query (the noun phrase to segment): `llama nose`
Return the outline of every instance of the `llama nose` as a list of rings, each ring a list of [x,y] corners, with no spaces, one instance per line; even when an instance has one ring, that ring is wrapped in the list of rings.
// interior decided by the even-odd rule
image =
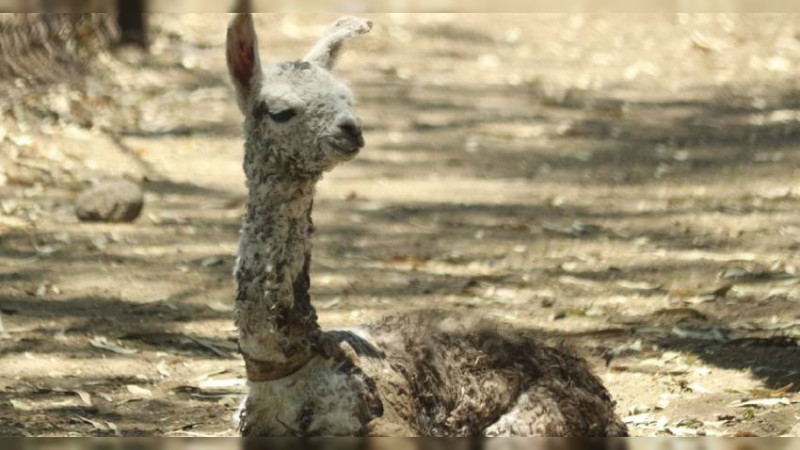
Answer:
[[[338,123],[338,127],[345,136],[350,139],[360,147],[363,147],[365,143],[362,132],[362,125],[360,119],[353,117],[348,117],[340,120]]]

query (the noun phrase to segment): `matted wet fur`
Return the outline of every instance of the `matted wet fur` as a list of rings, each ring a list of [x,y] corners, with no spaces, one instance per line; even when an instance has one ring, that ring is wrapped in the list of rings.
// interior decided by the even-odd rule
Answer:
[[[240,108],[245,116],[245,151],[244,166],[249,194],[235,274],[237,282],[236,321],[250,389],[239,416],[243,436],[623,436],[627,430],[617,418],[609,394],[581,359],[562,349],[548,347],[531,338],[480,319],[450,316],[431,311],[387,319],[366,328],[323,333],[309,297],[313,200],[315,188],[323,173],[354,158],[364,146],[360,119],[353,110],[351,92],[329,72],[345,39],[371,31],[372,23],[353,17],[339,19],[303,60],[262,67],[252,14],[237,14],[228,30],[227,57]]]
[[[566,346],[546,346],[528,333],[518,330],[500,328],[500,324],[492,320],[447,312],[426,310],[399,316],[389,316],[378,323],[359,328],[326,332],[322,340],[339,348],[322,351],[337,369],[337,375],[358,379],[360,384],[369,387],[361,397],[363,429],[361,435],[375,436],[478,437],[483,436],[627,437],[627,428],[616,416],[611,396],[585,362]],[[314,421],[314,407],[301,412],[300,423]],[[247,436],[264,435],[255,429],[245,427],[242,432]],[[309,435],[296,428],[294,436]],[[298,377],[290,377],[295,384]]]
[[[368,328],[369,335],[377,348],[381,349],[384,360],[407,380],[410,392],[407,397],[414,408],[404,408],[408,415],[404,418],[420,435],[427,436],[623,436],[627,434],[626,428],[616,417],[610,396],[597,377],[592,374],[587,364],[569,349],[547,347],[534,338],[519,331],[503,329],[494,321],[439,311],[422,311],[414,314],[388,318]],[[393,397],[392,386],[383,386],[377,375],[382,398]]]

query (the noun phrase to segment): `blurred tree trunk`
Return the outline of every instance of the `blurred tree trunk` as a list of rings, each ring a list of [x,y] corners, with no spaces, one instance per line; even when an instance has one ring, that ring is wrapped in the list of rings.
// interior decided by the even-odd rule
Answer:
[[[146,8],[146,0],[117,0],[118,21],[121,43],[137,45],[143,47],[148,46],[147,31]]]

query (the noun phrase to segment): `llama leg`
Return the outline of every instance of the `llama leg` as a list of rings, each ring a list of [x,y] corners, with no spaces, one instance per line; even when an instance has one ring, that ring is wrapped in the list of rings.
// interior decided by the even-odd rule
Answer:
[[[621,437],[628,436],[625,427],[616,417],[609,403],[599,400],[602,396],[573,385],[560,383],[552,386],[537,385],[530,388],[519,397],[513,407],[497,421],[484,431],[485,436],[496,437],[504,436],[535,437]]]
[[[512,408],[497,421],[484,431],[484,436],[491,437],[564,437],[568,435],[567,422],[558,405],[547,390],[541,387],[534,387],[520,396]]]

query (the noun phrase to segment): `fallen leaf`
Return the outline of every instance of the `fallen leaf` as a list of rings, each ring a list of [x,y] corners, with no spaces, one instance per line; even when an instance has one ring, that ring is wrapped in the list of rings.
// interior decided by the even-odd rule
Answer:
[[[80,416],[73,416],[76,421],[85,423],[91,425],[95,430],[103,432],[109,431],[108,427],[104,423],[96,421]]]
[[[46,296],[48,291],[48,288],[46,284],[43,284],[39,285],[35,292],[35,296],[38,298],[42,298]]]
[[[560,283],[570,285],[588,288],[592,288],[601,286],[602,284],[598,282],[590,280],[584,279],[568,276],[562,276],[558,278]]]
[[[213,302],[208,304],[207,303],[208,308],[216,312],[226,313],[231,312],[234,310],[234,306],[221,302]]]
[[[92,401],[91,396],[88,392],[79,390],[75,390],[77,391],[72,391],[77,395],[78,395],[86,406],[92,406]]]
[[[239,393],[246,384],[246,380],[242,378],[231,378],[233,379],[207,380],[200,383],[198,387],[203,391],[215,393]]]
[[[695,304],[699,304],[717,301],[725,298],[735,285],[733,284],[726,284],[712,291],[702,293],[696,296],[689,299],[686,303]]]
[[[643,343],[641,338],[630,343],[624,344],[617,347],[611,350],[612,357],[618,357],[637,353],[641,353],[643,349]]]
[[[229,373],[229,369],[220,369],[222,370],[218,370],[200,375],[194,379],[196,380],[194,381],[201,382],[210,378],[212,377]]]
[[[710,394],[711,392],[700,384],[694,383],[696,384],[691,384],[685,387],[689,390],[696,393],[701,394]]]
[[[104,350],[123,355],[132,355],[138,353],[138,350],[130,349],[125,348],[118,345],[114,344],[108,342],[107,338],[103,337],[95,337],[90,343],[93,347]]]
[[[735,267],[737,268],[731,268],[727,269],[720,273],[720,279],[739,279],[747,277],[751,273],[748,269],[741,268]]]
[[[659,75],[659,68],[654,64],[650,62],[646,61],[640,61],[627,67],[623,73],[624,78],[627,80],[634,80],[643,74],[653,77]]]
[[[662,354],[660,360],[666,362],[673,361],[678,359],[682,356],[679,352],[667,351]]]
[[[703,432],[695,429],[682,427],[669,427],[665,430],[672,435],[678,437],[692,437],[703,436],[706,434]]]
[[[681,338],[687,339],[725,343],[729,342],[733,339],[722,330],[718,328],[704,329],[692,329],[680,327],[675,327],[671,330],[673,334]]]
[[[657,421],[649,414],[639,414],[637,415],[629,416],[622,419],[624,423],[631,425],[636,425],[651,424]]]
[[[617,282],[617,285],[628,290],[648,292],[658,291],[662,289],[662,285],[658,285],[645,282],[641,282],[621,280]]]
[[[108,428],[114,435],[114,436],[121,437],[122,435],[119,430],[117,426],[114,423],[107,421],[105,423]]]
[[[668,408],[670,404],[670,399],[667,397],[662,395],[662,396],[655,406],[655,410],[664,410]]]
[[[785,299],[792,295],[796,290],[785,287],[780,287],[776,288],[770,290],[766,296],[765,300],[774,300]]]
[[[135,385],[127,385],[126,388],[129,392],[135,396],[140,397],[152,397],[153,394],[151,390]]]
[[[640,406],[642,405],[638,406],[635,406],[629,409],[628,412],[628,417],[633,417],[643,415],[652,412],[652,409],[646,406]]]
[[[315,305],[319,310],[328,310],[333,308],[341,304],[341,297],[337,297],[329,301],[317,301]]]
[[[6,228],[13,230],[26,228],[30,223],[17,217],[12,217],[0,215],[0,231]]]
[[[41,256],[45,256],[52,255],[56,253],[60,250],[60,246],[36,246],[35,249],[37,253]]]
[[[705,53],[713,53],[721,51],[725,46],[722,42],[710,38],[699,31],[694,31],[691,36],[692,44],[694,48],[701,51]]]
[[[780,405],[786,406],[791,405],[791,401],[787,398],[784,397],[780,398],[764,398],[732,403],[730,406],[738,408],[743,407],[772,407]]]
[[[26,412],[33,411],[35,408],[32,404],[26,401],[22,400],[11,399],[10,402],[12,406],[16,409],[20,411],[24,411]]]
[[[708,261],[725,263],[738,262],[753,262],[757,260],[758,256],[752,253],[728,254],[722,254],[697,250],[684,254],[672,255],[671,258],[678,259],[685,261]]]
[[[29,147],[33,145],[34,141],[33,137],[29,135],[19,134],[9,134],[7,137],[12,143],[18,147]]]
[[[207,268],[209,268],[223,265],[225,262],[224,258],[216,257],[205,258],[201,263],[202,267]]]
[[[548,224],[542,226],[542,230],[549,232],[576,237],[587,236],[601,232],[603,228],[597,225],[584,223],[579,221],[577,221],[568,226],[563,226]]]
[[[165,379],[170,378],[171,375],[169,371],[168,366],[165,360],[161,360],[157,363],[156,368],[157,371],[161,377]]]

